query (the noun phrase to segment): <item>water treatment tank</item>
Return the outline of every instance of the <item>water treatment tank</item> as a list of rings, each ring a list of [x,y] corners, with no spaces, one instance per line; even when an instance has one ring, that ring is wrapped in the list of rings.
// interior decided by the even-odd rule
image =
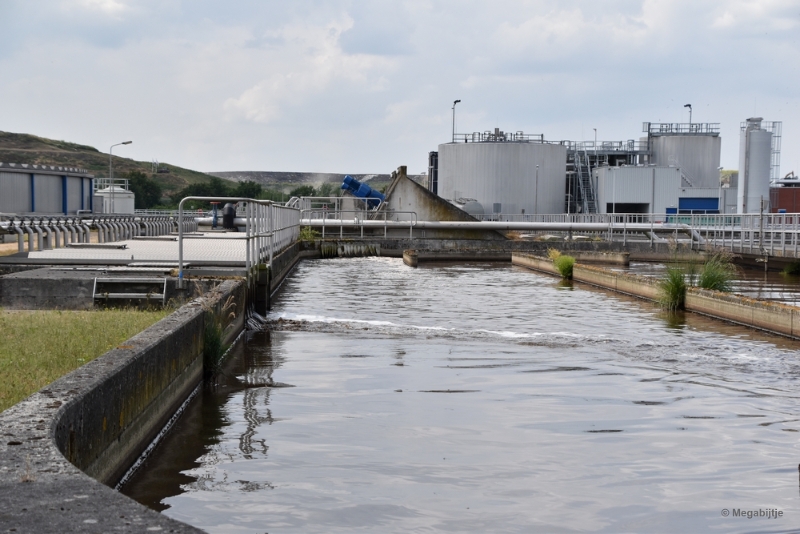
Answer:
[[[484,207],[491,207],[493,212],[509,214],[560,213],[564,212],[566,188],[565,183],[566,157],[566,146],[536,142],[485,142],[451,143],[439,145],[438,158],[438,193],[441,198],[456,201],[461,198],[474,199]]]
[[[770,193],[769,189],[771,165],[772,141],[772,133],[762,128],[762,118],[748,118],[742,125],[740,136],[739,181],[737,204],[737,213],[759,213],[761,209],[761,198],[767,203],[764,207],[765,212],[769,212],[769,205]]]

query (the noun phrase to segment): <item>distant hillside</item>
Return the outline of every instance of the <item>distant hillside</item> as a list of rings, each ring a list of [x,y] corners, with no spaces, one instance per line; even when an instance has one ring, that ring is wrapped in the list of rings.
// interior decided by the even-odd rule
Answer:
[[[0,132],[0,162],[27,164],[48,164],[83,168],[98,177],[108,177],[108,154],[99,151],[94,147],[63,141],[58,141],[27,134]],[[141,162],[119,156],[115,153],[114,158],[114,174],[118,176],[133,170],[138,170],[152,176],[159,182],[167,193],[175,192],[190,184],[207,181],[212,177],[208,174],[163,163],[158,164],[162,172],[152,174],[152,164],[148,162]]]

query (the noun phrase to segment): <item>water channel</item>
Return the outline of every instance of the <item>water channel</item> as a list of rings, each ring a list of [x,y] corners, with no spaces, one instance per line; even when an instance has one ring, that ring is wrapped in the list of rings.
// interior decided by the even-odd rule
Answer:
[[[798,484],[800,413],[798,342],[692,314],[668,316],[647,302],[556,279],[507,264],[424,264],[413,270],[394,258],[361,258],[303,261],[287,280],[272,310],[272,337],[255,336],[239,347],[219,387],[200,392],[172,431],[122,492],[168,515],[214,533],[413,532],[793,532],[800,524],[800,491]],[[736,511],[777,515],[775,519],[739,516]],[[241,388],[241,382],[274,386]]]

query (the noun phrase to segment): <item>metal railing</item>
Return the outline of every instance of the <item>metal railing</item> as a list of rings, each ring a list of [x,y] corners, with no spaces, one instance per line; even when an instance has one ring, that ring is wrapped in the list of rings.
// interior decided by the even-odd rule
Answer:
[[[661,123],[643,122],[643,132],[651,135],[668,134],[701,134],[708,135],[719,134],[720,128],[719,123]]]
[[[188,200],[213,201],[218,200],[244,206],[245,231],[242,237],[246,242],[246,258],[245,262],[248,284],[253,281],[255,269],[261,264],[266,264],[271,268],[274,255],[298,240],[299,236],[300,210],[293,208],[280,206],[269,200],[260,200],[241,197],[208,197],[193,196],[184,198],[179,202],[178,221],[184,220],[183,204]],[[184,288],[184,226],[179,224],[178,241],[178,288]],[[212,239],[216,236],[210,235],[204,238]]]
[[[0,223],[0,229],[18,236],[18,252],[25,252],[25,241],[27,237],[29,252],[65,247],[77,244],[87,244],[91,242],[90,232],[97,231],[98,243],[107,243],[144,236],[157,236],[171,233],[177,229],[176,217],[119,215],[102,215],[80,216],[56,216],[10,217]],[[190,229],[197,229],[193,221],[185,221],[184,226]]]
[[[326,229],[338,229],[340,238],[344,238],[344,228],[357,228],[360,233],[360,238],[364,238],[364,227],[383,229],[385,238],[390,228],[409,228],[409,237],[413,237],[413,230],[418,222],[416,211],[393,211],[367,212],[372,216],[366,217],[363,210],[340,210],[333,216],[328,216],[324,213],[320,217],[318,212],[312,209],[301,213],[301,225],[320,228],[322,238],[326,238]],[[344,216],[348,214],[352,214],[351,219]]]

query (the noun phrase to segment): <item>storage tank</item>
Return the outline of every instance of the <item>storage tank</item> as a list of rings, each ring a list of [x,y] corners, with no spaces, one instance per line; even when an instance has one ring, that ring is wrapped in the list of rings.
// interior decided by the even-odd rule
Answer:
[[[765,201],[764,211],[769,213],[771,160],[772,152],[772,132],[761,128],[763,118],[748,118],[741,126],[740,138],[739,181],[737,204],[737,213],[759,213],[761,209],[761,199]]]
[[[714,188],[719,187],[719,172],[721,148],[721,138],[717,135],[660,135],[651,137],[649,141],[651,153],[649,163],[659,166],[681,168],[689,186],[704,188]]]
[[[474,199],[489,213],[517,214],[564,213],[566,186],[566,147],[559,144],[547,144],[539,142],[506,141],[493,142],[450,143],[439,145],[438,156],[438,193],[440,197],[455,201],[459,199]]]

